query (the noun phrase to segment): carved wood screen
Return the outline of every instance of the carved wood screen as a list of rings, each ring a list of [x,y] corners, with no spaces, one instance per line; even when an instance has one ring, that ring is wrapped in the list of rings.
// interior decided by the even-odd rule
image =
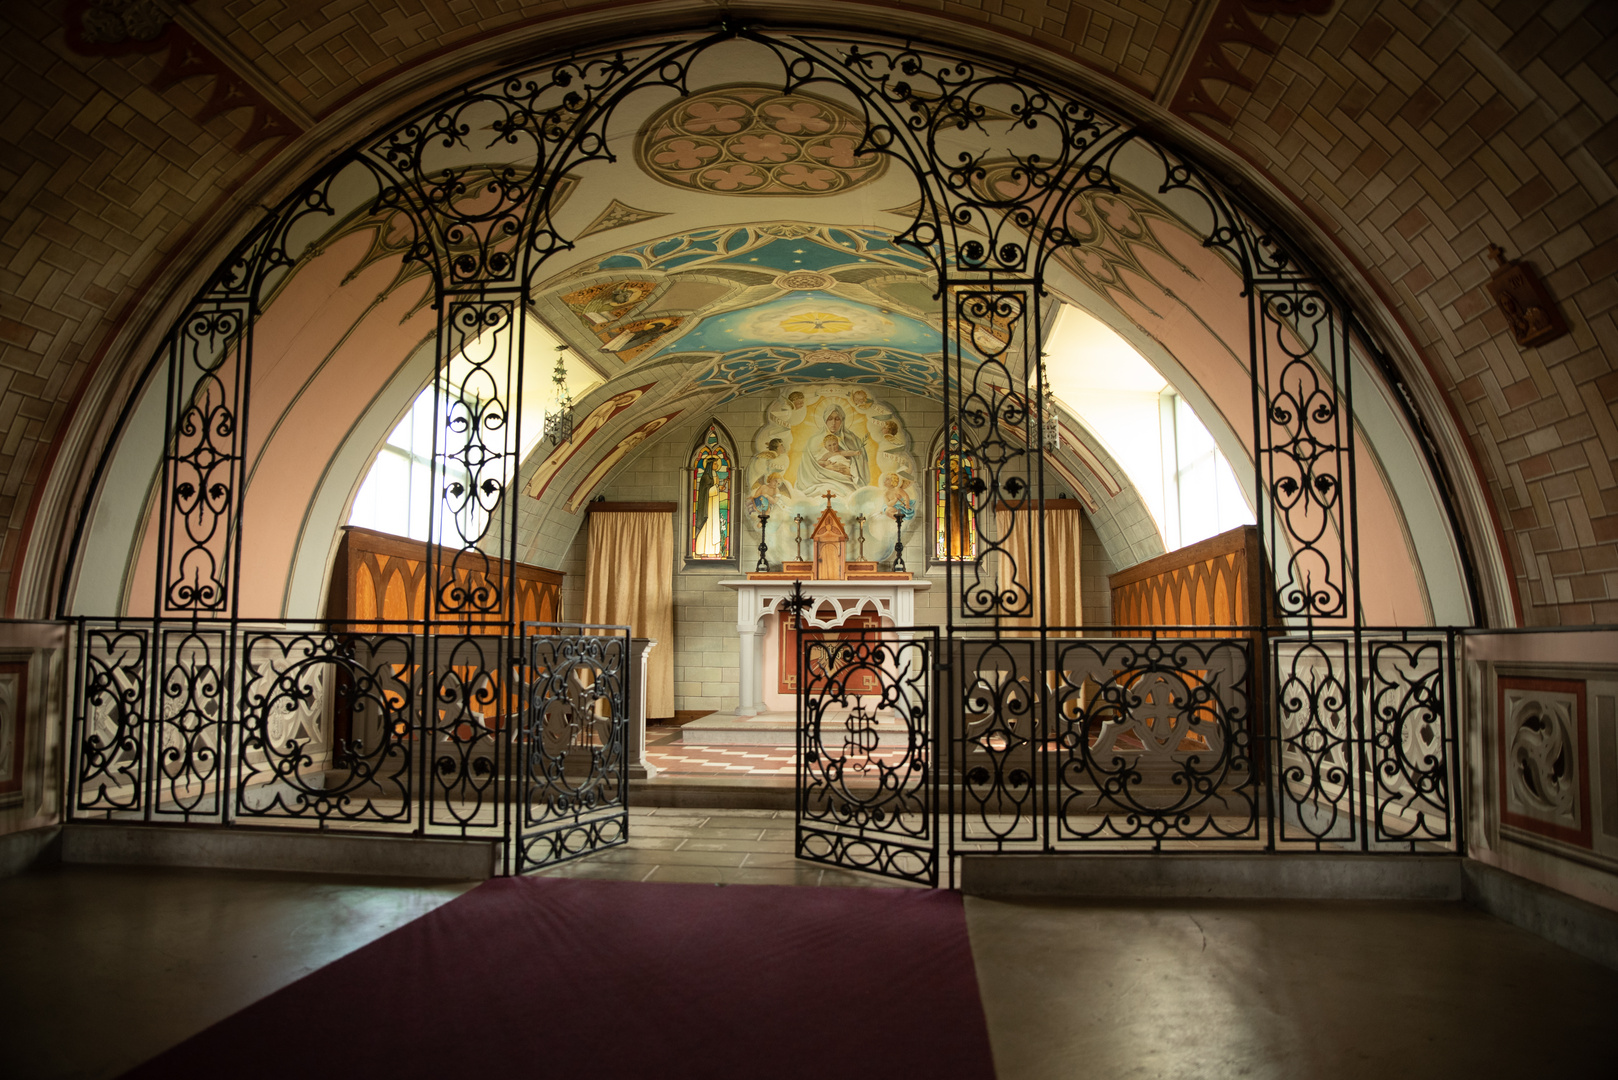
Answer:
[[[421,624],[426,612],[427,543],[356,527],[346,527],[333,572],[327,612],[328,619],[354,623],[380,623],[376,632],[409,632],[409,623]],[[518,562],[515,567],[516,587],[516,617],[518,622],[560,622],[563,573]],[[469,590],[487,585],[498,590],[507,566],[503,560],[490,559],[488,574],[459,573],[456,584]],[[470,633],[498,634],[505,632],[505,624],[494,616],[470,618]],[[442,565],[439,573],[449,573],[448,563]]]
[[[1254,626],[1259,624],[1268,582],[1264,573],[1256,526],[1244,526],[1146,561],[1108,576],[1114,626]]]
[[[1265,567],[1256,526],[1242,526],[1109,575],[1113,624],[1119,627],[1190,626],[1213,628],[1194,632],[1200,637],[1250,637],[1254,659],[1264,655],[1264,633],[1256,628],[1268,601],[1270,616],[1265,622],[1273,626],[1278,620],[1271,578]],[[1246,691],[1251,707],[1248,717],[1252,740],[1250,752],[1256,765],[1262,769],[1264,751],[1263,736],[1264,680],[1251,667]],[[1149,631],[1114,630],[1118,637],[1147,636]],[[1250,628],[1224,630],[1220,627]]]

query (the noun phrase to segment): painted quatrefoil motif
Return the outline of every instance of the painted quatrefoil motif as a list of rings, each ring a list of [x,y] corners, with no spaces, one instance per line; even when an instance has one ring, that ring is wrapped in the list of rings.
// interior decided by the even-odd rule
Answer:
[[[886,167],[886,158],[874,153],[856,154],[864,128],[863,120],[838,104],[805,95],[783,95],[769,88],[733,87],[678,100],[651,119],[637,144],[637,160],[644,171],[669,185],[713,193],[748,195],[836,194],[879,177]]]

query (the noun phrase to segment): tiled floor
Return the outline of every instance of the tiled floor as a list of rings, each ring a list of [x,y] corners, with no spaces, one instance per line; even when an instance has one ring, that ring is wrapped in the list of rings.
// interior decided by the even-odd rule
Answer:
[[[659,775],[680,776],[750,775],[759,776],[792,776],[797,762],[794,748],[751,745],[716,746],[681,743],[679,729],[674,727],[653,727],[648,730],[647,745],[647,759],[658,771]]]
[[[712,745],[682,743],[677,727],[654,726],[647,730],[647,759],[663,776],[793,776],[796,768],[796,754],[794,748],[744,744]],[[904,752],[896,750],[891,752],[878,751],[872,757],[892,761],[901,760]]]

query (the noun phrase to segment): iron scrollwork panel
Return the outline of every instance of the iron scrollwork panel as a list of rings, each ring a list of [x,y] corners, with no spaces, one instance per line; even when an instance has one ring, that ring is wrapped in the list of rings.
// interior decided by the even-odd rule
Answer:
[[[1197,839],[1259,840],[1260,806],[1248,712],[1251,645],[1245,639],[1065,640],[1057,645],[1056,667],[1059,677],[1054,725],[1054,842],[1138,841],[1159,850],[1165,842]]]
[[[423,791],[428,826],[449,826],[461,831],[494,827],[500,812],[499,783],[505,772],[510,730],[520,715],[520,691],[508,674],[509,640],[503,635],[457,635],[444,632],[429,638],[432,659],[423,674],[421,731],[423,761],[426,773]]]
[[[235,725],[231,721],[231,676],[234,642],[229,631],[190,627],[159,630],[156,707],[151,738],[150,808],[152,815],[224,820],[226,805],[225,794]]]
[[[73,813],[136,813],[144,808],[149,724],[152,631],[143,627],[90,624],[84,626],[81,638],[80,679],[76,724]]]
[[[963,619],[981,619],[1037,616],[1041,607],[1032,587],[1038,567],[1025,567],[1010,541],[1005,517],[994,512],[1004,503],[1019,504],[1038,495],[1043,487],[1038,408],[1042,395],[1038,365],[1028,354],[1038,336],[1034,289],[961,285],[945,291],[951,309],[945,312],[947,325],[953,327],[946,383],[946,428],[959,433],[960,453],[973,463],[973,474],[963,494],[976,530],[976,554],[972,560],[950,562],[951,577],[959,573],[959,588],[950,590]],[[1035,560],[1042,555],[1037,543],[1031,550]],[[951,499],[945,513],[955,509]]]
[[[1367,716],[1370,773],[1375,782],[1367,796],[1375,809],[1373,839],[1378,842],[1448,842],[1454,837],[1452,788],[1454,732],[1453,728],[1452,647],[1444,638],[1395,640],[1366,640]]]
[[[235,600],[236,545],[239,541],[242,451],[251,347],[251,308],[245,305],[198,306],[172,331],[169,348],[168,446],[165,453],[158,592],[160,612],[204,616],[228,614]]]
[[[349,823],[409,823],[416,807],[412,795],[415,640],[407,636],[249,630],[243,637],[240,668],[242,677],[238,698],[241,728],[235,813],[242,818],[284,818]]]
[[[1250,302],[1257,307],[1254,375],[1260,397],[1258,422],[1259,468],[1269,548],[1276,565],[1276,595],[1280,615],[1317,619],[1345,619],[1355,615],[1358,603],[1352,585],[1353,506],[1353,428],[1344,333],[1336,304],[1311,283],[1296,282],[1255,288]]]
[[[1360,792],[1363,769],[1351,638],[1328,638],[1297,641],[1281,639],[1271,643],[1275,696],[1272,740],[1278,820],[1276,824],[1277,839],[1282,843],[1341,844],[1357,842]]]
[[[1039,642],[1031,639],[971,640],[955,638],[952,643],[956,681],[952,700],[957,709],[951,720],[951,738],[955,748],[951,784],[959,787],[957,839],[970,845],[1021,846],[1038,842],[1043,833],[1042,774],[1045,735],[1042,713],[1046,696],[1038,691],[1043,681],[1036,672]]]
[[[628,841],[627,766],[628,697],[631,691],[630,646],[627,627],[589,627],[576,624],[525,624],[524,655],[526,663],[522,726],[519,736],[520,815],[516,868],[520,874]]]
[[[508,601],[515,525],[506,490],[516,472],[520,438],[519,411],[511,406],[519,390],[523,333],[521,307],[515,295],[499,298],[467,297],[448,300],[439,332],[440,361],[432,479],[434,538],[429,563],[432,617],[472,623],[504,619],[510,615]]]
[[[843,630],[832,637],[804,639],[798,647],[800,699],[796,853],[800,858],[936,886],[939,871],[938,776],[934,752],[933,709],[937,631]]]

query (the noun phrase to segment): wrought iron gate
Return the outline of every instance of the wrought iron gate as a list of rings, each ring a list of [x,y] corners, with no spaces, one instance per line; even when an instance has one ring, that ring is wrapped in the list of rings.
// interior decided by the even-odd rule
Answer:
[[[626,843],[628,838],[627,731],[632,678],[630,627],[531,623],[524,625],[524,696],[521,725],[517,734],[515,778],[520,790],[514,806],[517,832],[514,871],[522,873]]]
[[[902,630],[835,630],[830,638],[805,638],[799,642],[796,852],[802,858],[937,886],[940,868],[940,745],[937,724],[939,638],[937,628],[906,628]]]

